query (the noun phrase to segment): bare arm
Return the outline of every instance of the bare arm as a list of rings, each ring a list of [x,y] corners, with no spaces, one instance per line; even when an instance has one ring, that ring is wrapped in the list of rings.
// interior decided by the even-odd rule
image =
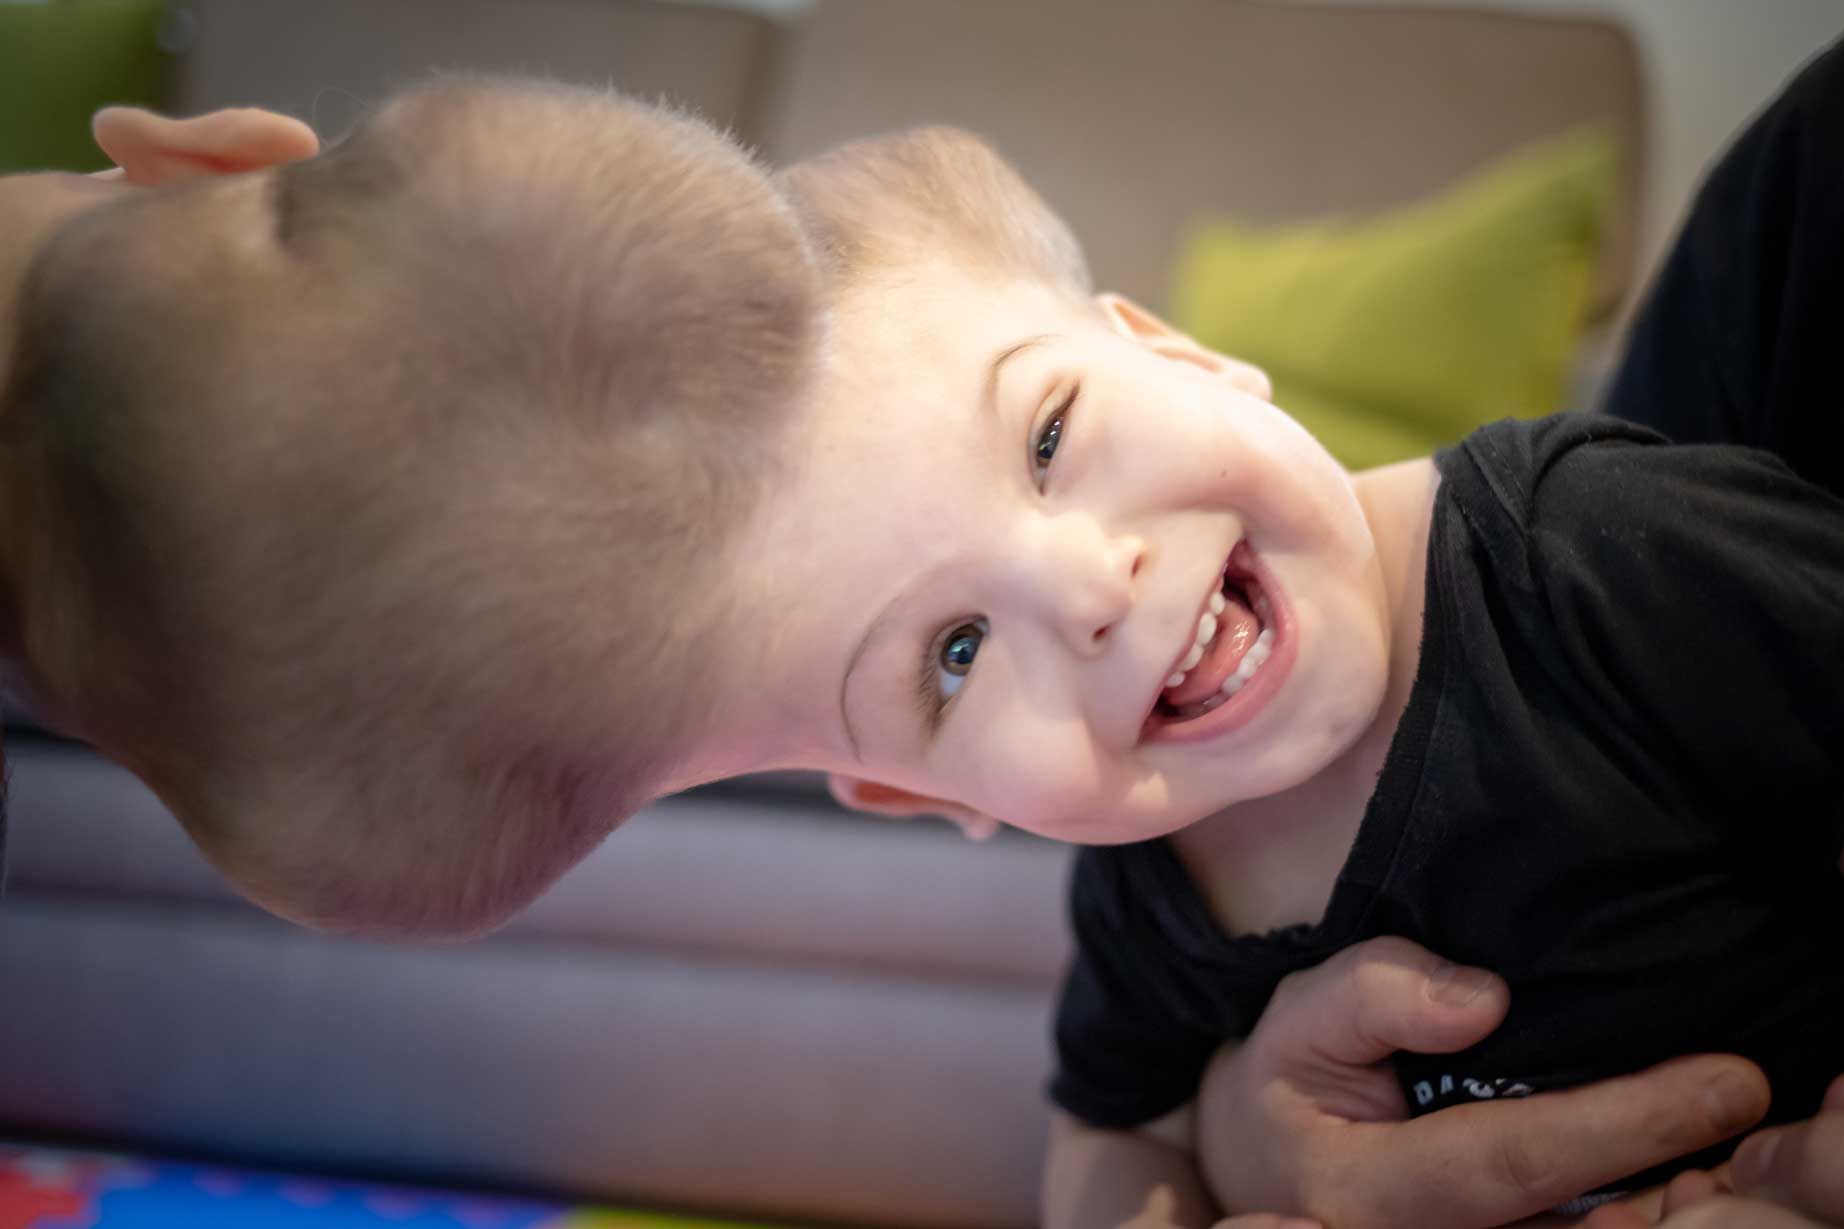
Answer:
[[[1192,1108],[1187,1106],[1134,1132],[1095,1128],[1061,1112],[1054,1113],[1042,1191],[1042,1223],[1046,1229],[1115,1229],[1132,1224],[1134,1229],[1168,1229],[1167,1225],[1134,1221],[1144,1215],[1156,1221],[1161,1210],[1172,1229],[1208,1229],[1220,1217],[1203,1184],[1191,1142]],[[1170,1201],[1162,1198],[1149,1205],[1149,1197],[1161,1185],[1170,1191]]]

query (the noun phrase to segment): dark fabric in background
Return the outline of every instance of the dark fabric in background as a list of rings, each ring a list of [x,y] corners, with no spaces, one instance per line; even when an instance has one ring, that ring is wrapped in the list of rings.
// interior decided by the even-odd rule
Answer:
[[[1807,480],[1844,494],[1844,46],[1842,41],[1815,58],[1751,125],[1711,171],[1629,334],[1624,355],[1601,407],[1604,412],[1650,426],[1676,441],[1739,443],[1776,452]]]

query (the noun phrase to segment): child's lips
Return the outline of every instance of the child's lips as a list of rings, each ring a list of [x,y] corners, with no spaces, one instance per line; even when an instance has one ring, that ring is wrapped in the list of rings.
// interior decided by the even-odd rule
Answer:
[[[1284,682],[1297,652],[1296,626],[1290,609],[1269,568],[1246,540],[1237,543],[1224,567],[1223,576],[1250,592],[1260,616],[1260,639],[1266,643],[1257,658],[1255,646],[1239,643],[1224,644],[1232,629],[1223,629],[1182,685],[1169,691],[1161,685],[1142,725],[1142,741],[1196,741],[1227,733],[1249,723]],[[1206,705],[1203,711],[1178,715],[1169,710],[1174,699],[1188,708]],[[1212,694],[1233,678],[1234,685]]]

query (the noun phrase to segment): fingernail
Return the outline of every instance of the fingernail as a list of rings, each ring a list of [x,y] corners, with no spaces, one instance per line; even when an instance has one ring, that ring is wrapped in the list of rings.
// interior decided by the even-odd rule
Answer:
[[[1459,966],[1450,962],[1442,962],[1430,976],[1427,993],[1435,1001],[1452,1006],[1462,1006],[1471,1002],[1492,983],[1492,975],[1480,969]]]
[[[1737,1185],[1743,1191],[1765,1185],[1768,1181],[1774,1157],[1780,1146],[1784,1130],[1771,1130],[1753,1135],[1741,1145],[1732,1158],[1732,1174]]]
[[[1706,1090],[1706,1103],[1718,1128],[1729,1133],[1738,1132],[1757,1120],[1763,1108],[1756,1084],[1738,1073],[1727,1070],[1715,1077]]]

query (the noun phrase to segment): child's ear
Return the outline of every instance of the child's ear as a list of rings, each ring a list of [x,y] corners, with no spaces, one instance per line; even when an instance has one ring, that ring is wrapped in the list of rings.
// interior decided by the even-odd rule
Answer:
[[[826,777],[834,799],[848,809],[864,813],[897,817],[910,817],[918,815],[939,815],[957,824],[969,839],[983,841],[993,836],[1000,826],[997,820],[956,803],[913,793],[867,780],[830,772]]]
[[[1109,292],[1096,296],[1097,304],[1115,330],[1166,357],[1189,363],[1221,376],[1243,391],[1265,401],[1273,399],[1271,383],[1265,372],[1254,365],[1223,355],[1200,344],[1149,310],[1122,295]]]
[[[93,136],[100,148],[118,165],[126,182],[141,186],[154,186],[205,176],[259,170],[308,158],[318,153],[319,141],[312,129],[297,119],[272,112],[250,108],[223,110],[188,119],[172,119],[140,108],[108,107],[97,112],[92,121]]]

